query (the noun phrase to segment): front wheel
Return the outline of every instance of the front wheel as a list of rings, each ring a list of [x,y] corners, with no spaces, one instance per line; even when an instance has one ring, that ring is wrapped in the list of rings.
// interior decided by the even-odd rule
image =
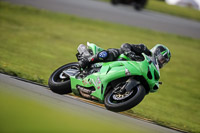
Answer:
[[[146,90],[145,89],[142,85],[138,85],[138,86],[134,88],[129,92],[124,92],[124,94],[119,93],[119,88],[118,90],[115,86],[114,90],[110,90],[106,96],[105,97],[104,101],[105,107],[109,110],[116,112],[119,112],[127,110],[135,106],[141,102],[146,94]]]
[[[49,79],[48,83],[50,90],[51,90],[56,93],[61,94],[65,94],[70,93],[72,92],[71,88],[71,84],[69,76],[64,73],[63,71],[65,71],[69,69],[72,71],[74,70],[75,71],[79,70],[78,63],[70,63],[65,65],[64,65],[59,68],[53,72]]]

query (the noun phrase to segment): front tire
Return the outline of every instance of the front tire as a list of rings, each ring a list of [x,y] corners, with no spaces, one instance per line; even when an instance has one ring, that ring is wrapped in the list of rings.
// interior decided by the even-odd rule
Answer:
[[[131,93],[130,96],[123,98],[125,99],[120,99],[116,100],[116,97],[113,96],[117,94],[116,93],[113,89],[108,92],[108,93],[105,97],[104,101],[105,107],[109,110],[116,112],[119,112],[124,111],[130,109],[140,103],[143,99],[146,94],[146,90],[145,89],[142,85],[138,85],[137,87],[133,88],[133,92],[129,92]]]
[[[56,93],[61,94],[65,94],[70,93],[72,92],[71,88],[71,84],[69,76],[65,75],[61,75],[64,70],[72,68],[76,69],[77,68],[78,70],[78,63],[71,63],[64,65],[60,67],[52,73],[52,74],[49,79],[48,83],[50,90]]]

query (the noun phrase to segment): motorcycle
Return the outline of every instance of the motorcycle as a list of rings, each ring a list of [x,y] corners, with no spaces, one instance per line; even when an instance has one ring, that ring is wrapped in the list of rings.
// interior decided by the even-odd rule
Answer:
[[[149,0],[111,0],[111,4],[115,5],[122,4],[131,5],[135,8],[133,9],[140,11],[138,10],[142,10],[142,7],[143,9],[146,5],[148,1]]]
[[[77,62],[67,64],[60,67],[52,73],[49,79],[48,83],[50,90],[56,93],[61,94],[67,94],[72,92],[76,95],[85,98],[104,104],[107,109],[115,112],[119,112],[127,110],[132,108],[141,102],[146,95],[150,92],[155,92],[158,90],[160,82],[159,83],[160,74],[158,66],[156,62],[155,58],[146,55],[142,53],[143,59],[139,61],[135,61],[123,54],[120,55],[116,61],[95,63],[88,67],[84,69],[80,68]],[[103,49],[92,43],[87,42],[87,48],[84,44],[79,45],[78,49],[77,58],[79,60],[84,57],[89,57],[98,53],[103,50]]]

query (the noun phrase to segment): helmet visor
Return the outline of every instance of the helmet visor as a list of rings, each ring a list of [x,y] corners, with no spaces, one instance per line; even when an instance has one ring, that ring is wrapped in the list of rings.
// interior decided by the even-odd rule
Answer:
[[[157,59],[158,59],[160,69],[161,68],[170,61],[169,60],[169,59],[161,54],[159,54]]]

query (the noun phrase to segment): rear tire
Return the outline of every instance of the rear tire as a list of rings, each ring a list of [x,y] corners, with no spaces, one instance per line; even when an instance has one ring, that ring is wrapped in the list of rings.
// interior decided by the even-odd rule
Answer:
[[[109,91],[104,100],[105,107],[109,110],[116,112],[119,112],[124,111],[130,109],[140,103],[143,99],[146,94],[146,90],[145,89],[142,85],[139,85],[133,89],[133,94],[130,95],[129,98],[124,99],[120,101],[115,100],[113,99],[114,91],[113,89]]]
[[[48,83],[50,90],[56,93],[61,94],[65,94],[70,93],[72,92],[71,88],[71,84],[70,79],[69,77],[66,77],[66,79],[62,79],[61,80],[60,75],[63,71],[64,70],[65,70],[72,67],[77,67],[78,69],[78,63],[70,63],[65,65],[64,65],[60,67],[52,73],[52,74],[49,79]]]

